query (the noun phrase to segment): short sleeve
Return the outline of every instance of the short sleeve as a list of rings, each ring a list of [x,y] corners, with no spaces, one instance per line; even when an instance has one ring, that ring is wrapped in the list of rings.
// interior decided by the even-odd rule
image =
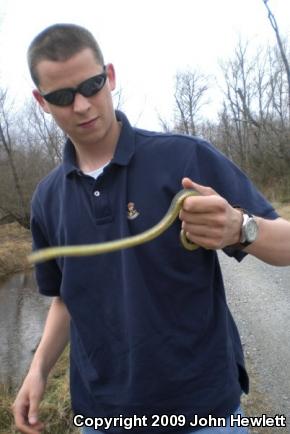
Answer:
[[[35,273],[36,279],[40,293],[44,295],[51,296],[60,296],[60,290],[62,275],[60,268],[55,260],[52,260],[44,262],[35,264]],[[41,222],[40,211],[40,207],[36,198],[35,195],[32,201],[31,214],[31,223],[32,243],[33,251],[43,248],[51,247],[45,234],[45,230],[43,225]]]

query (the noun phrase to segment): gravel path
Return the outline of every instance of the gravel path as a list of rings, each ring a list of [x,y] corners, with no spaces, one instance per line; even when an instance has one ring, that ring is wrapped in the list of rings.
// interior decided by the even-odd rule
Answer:
[[[270,266],[250,256],[246,257],[241,264],[221,253],[220,258],[223,271],[228,300],[239,329],[241,335],[252,385],[250,396],[252,412],[251,416],[260,416],[263,412],[272,417],[277,414],[286,416],[287,428],[278,428],[252,429],[251,433],[290,434],[290,267],[276,267]]]

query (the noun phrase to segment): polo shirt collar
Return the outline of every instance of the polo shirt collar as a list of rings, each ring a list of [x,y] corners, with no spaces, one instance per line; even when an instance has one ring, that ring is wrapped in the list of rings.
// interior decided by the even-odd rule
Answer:
[[[111,164],[115,164],[119,165],[124,166],[128,165],[135,151],[135,131],[129,122],[125,114],[120,111],[116,111],[116,116],[118,121],[122,123],[122,126],[115,153],[111,162]],[[73,172],[78,172],[79,170],[76,160],[75,148],[70,139],[67,139],[64,149],[63,158],[63,164],[64,174],[68,175]]]

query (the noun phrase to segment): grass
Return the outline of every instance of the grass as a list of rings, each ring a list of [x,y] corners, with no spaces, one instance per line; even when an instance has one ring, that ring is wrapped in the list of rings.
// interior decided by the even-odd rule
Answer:
[[[277,209],[281,216],[282,217],[289,221],[290,221],[290,204],[287,205],[287,204],[282,205],[278,204],[277,207]]]
[[[73,416],[70,407],[70,403],[68,381],[68,347],[59,360],[49,378],[48,386],[40,411],[40,420],[45,423],[45,429],[44,433],[51,434],[79,434],[79,430],[72,426],[72,420]],[[264,413],[270,416],[275,415],[271,408],[271,405],[264,393],[261,392],[250,358],[247,358],[247,365],[250,378],[250,383],[251,387],[249,395],[243,397],[242,402],[243,407],[247,416],[260,416]],[[15,392],[0,387],[0,434],[16,434],[17,432],[14,427],[13,418],[10,408],[14,398]],[[251,434],[273,434],[273,428],[252,428]],[[278,434],[288,434],[280,428]]]
[[[0,225],[0,279],[10,274],[26,269],[30,266],[27,261],[27,256],[31,250],[31,240],[30,231],[23,228],[17,223],[9,223],[11,224]]]
[[[79,434],[79,430],[72,426],[72,414],[70,404],[68,380],[68,348],[67,348],[56,365],[49,378],[48,385],[45,396],[40,408],[40,420],[45,423],[45,433],[52,434]],[[0,386],[0,434],[15,434],[19,431],[15,430],[11,408],[16,392],[11,390],[7,390],[4,386]]]
[[[70,408],[70,402],[68,384],[68,348],[66,350],[56,365],[49,379],[48,386],[44,400],[41,406],[40,419],[45,422],[45,432],[51,434],[76,434],[80,432],[72,426],[72,414]],[[31,240],[29,231],[22,228],[16,223],[0,226],[0,277],[26,269],[28,265],[26,258],[31,249]],[[270,404],[265,396],[260,390],[253,367],[250,359],[247,359],[247,365],[251,380],[251,390],[249,395],[243,399],[243,405],[248,416],[262,415],[264,413],[273,414]],[[14,434],[16,432],[13,426],[13,417],[11,411],[11,405],[15,395],[15,391],[8,390],[3,386],[0,385],[0,434]],[[284,204],[282,205],[274,204],[281,216],[290,221],[290,204]],[[273,430],[265,428],[254,428],[251,433],[273,434]],[[278,433],[283,434],[281,428]]]

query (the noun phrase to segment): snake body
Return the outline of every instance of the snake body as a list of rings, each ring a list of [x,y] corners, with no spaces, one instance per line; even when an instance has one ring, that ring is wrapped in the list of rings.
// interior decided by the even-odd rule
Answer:
[[[45,248],[34,252],[28,256],[28,262],[35,263],[50,260],[58,257],[73,256],[86,256],[112,252],[118,250],[132,247],[151,241],[160,235],[171,226],[177,217],[181,209],[183,202],[187,197],[197,195],[196,191],[191,189],[183,189],[174,196],[168,210],[162,219],[155,225],[149,229],[139,234],[121,239],[94,244],[81,245],[63,246]],[[180,234],[180,238],[183,245],[186,249],[191,250],[198,248],[198,246],[188,241],[182,229]]]

